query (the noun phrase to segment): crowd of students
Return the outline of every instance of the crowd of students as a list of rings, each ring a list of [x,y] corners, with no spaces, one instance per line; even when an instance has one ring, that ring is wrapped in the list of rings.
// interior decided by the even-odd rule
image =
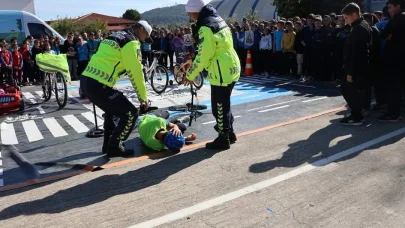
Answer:
[[[343,73],[343,48],[347,37],[351,30],[351,26],[345,23],[344,15],[338,15],[332,13],[329,15],[317,15],[311,14],[306,18],[295,17],[288,19],[282,18],[278,21],[274,20],[268,21],[249,21],[244,18],[242,23],[235,22],[232,26],[234,33],[235,48],[243,64],[246,59],[247,50],[251,51],[252,55],[253,67],[254,73],[266,75],[292,75],[303,80],[310,79],[317,81],[323,81],[340,80]],[[387,9],[382,12],[368,13],[363,15],[370,24],[374,25],[380,22],[384,23],[390,17]]]
[[[359,125],[363,119],[363,115],[373,109],[387,109],[386,114],[378,118],[383,121],[395,122],[400,119],[400,102],[405,93],[405,78],[399,76],[405,72],[403,59],[405,55],[405,25],[404,0],[388,0],[387,5],[382,11],[360,14],[357,23],[361,20],[367,25],[370,32],[363,64],[361,68],[361,74],[356,77],[355,82],[346,83],[350,66],[350,62],[356,62],[358,58],[354,53],[345,52],[351,44],[356,46],[357,36],[350,41],[347,40],[355,25],[346,22],[344,14],[338,15],[334,13],[324,16],[311,14],[305,18],[296,17],[287,19],[264,21],[249,21],[245,17],[241,23],[237,22],[229,25],[232,29],[234,41],[234,47],[238,54],[243,68],[245,66],[248,49],[251,53],[254,73],[269,76],[292,76],[303,81],[309,80],[342,82],[342,92],[350,107],[353,96],[358,96],[347,87],[363,91],[361,104],[352,104],[351,110],[359,105],[362,113],[355,120],[346,118],[346,125]],[[144,43],[143,48],[144,57],[150,58],[149,50],[163,50],[168,54],[169,60],[162,58],[160,63],[173,68],[173,55],[178,58],[182,52],[192,45],[190,28],[174,29],[173,33],[165,29],[156,29],[152,35],[153,43]],[[370,102],[373,95],[377,103],[372,107]]]
[[[347,42],[346,40],[352,30],[352,26],[346,22],[344,16],[332,13],[324,16],[311,14],[305,18],[296,17],[292,18],[266,21],[249,21],[245,17],[241,23],[237,22],[229,25],[233,33],[234,47],[239,56],[242,68],[245,66],[248,49],[252,56],[254,74],[269,76],[292,76],[303,81],[309,80],[322,81],[346,81],[344,48]],[[367,48],[367,70],[363,75],[366,86],[364,99],[363,110],[377,109],[388,107],[389,111],[381,120],[396,121],[400,118],[398,105],[405,92],[401,92],[405,85],[405,78],[391,75],[402,75],[405,69],[401,68],[404,64],[396,60],[404,57],[397,52],[404,52],[405,37],[404,18],[404,0],[388,0],[387,6],[383,10],[372,13],[364,13],[360,16],[367,22],[371,32],[371,39]],[[1,71],[0,78],[4,75],[13,75],[19,85],[41,84],[41,73],[35,63],[35,58],[37,54],[46,52],[54,54],[66,53],[72,80],[77,80],[87,65],[89,60],[96,51],[100,43],[109,34],[88,34],[83,32],[79,34],[69,34],[61,47],[58,38],[50,37],[41,37],[35,40],[30,36],[19,46],[16,40],[11,40],[9,44],[4,40],[0,40],[0,55]],[[195,51],[192,28],[176,28],[171,31],[167,29],[154,27],[150,40],[142,43],[142,58],[150,64],[153,60],[152,50],[161,51],[165,53],[159,60],[159,64],[163,65],[172,70],[174,65],[174,57],[178,63],[184,60],[184,54],[189,54]],[[376,100],[376,107],[371,107],[371,97],[373,93]],[[398,38],[390,39],[394,33]]]
[[[40,85],[43,79],[43,75],[36,63],[36,56],[41,53],[46,53],[58,55],[62,53],[67,55],[67,59],[72,80],[77,80],[86,67],[92,55],[96,52],[101,40],[107,35],[102,36],[99,34],[90,33],[88,36],[86,32],[82,32],[81,34],[69,34],[62,46],[59,38],[45,36],[35,39],[31,36],[29,36],[19,45],[16,39],[13,39],[8,42],[2,38],[0,41],[0,61],[1,65],[0,82],[8,81],[12,78],[16,81],[19,86],[36,85]]]
[[[235,22],[232,26],[234,32],[234,46],[244,67],[248,50],[252,53],[253,69],[255,74],[286,76],[293,76],[304,81],[309,79],[317,81],[340,81],[343,95],[352,111],[352,115],[342,120],[340,124],[349,125],[361,125],[365,114],[371,110],[386,109],[386,113],[377,119],[386,122],[396,122],[401,118],[400,114],[401,102],[404,98],[405,92],[404,62],[405,50],[405,25],[404,0],[388,0],[387,5],[383,10],[372,13],[359,13],[357,19],[349,23],[349,17],[361,9],[355,4],[351,4],[346,10],[351,8],[348,14],[337,15],[333,13],[324,16],[311,14],[307,18],[293,17],[295,18],[266,21],[249,21],[244,18],[242,23]],[[366,31],[366,35],[353,32],[361,24]],[[377,103],[371,108],[371,99],[374,94]]]

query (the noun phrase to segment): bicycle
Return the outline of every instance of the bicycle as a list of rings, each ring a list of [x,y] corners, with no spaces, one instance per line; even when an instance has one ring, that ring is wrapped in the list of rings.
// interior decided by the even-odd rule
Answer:
[[[191,90],[192,97],[191,102],[184,105],[180,105],[172,106],[167,108],[161,109],[155,106],[151,106],[151,101],[149,101],[149,108],[146,110],[144,105],[140,105],[139,110],[139,116],[150,114],[166,119],[170,122],[174,123],[177,122],[188,122],[191,127],[193,119],[197,120],[197,118],[203,115],[202,111],[207,109],[207,105],[194,104],[194,96],[197,97],[197,92],[193,89],[193,85],[191,85]],[[114,115],[113,120],[116,127],[118,124],[119,118]],[[103,118],[105,118],[105,114],[103,114]],[[138,127],[136,123],[135,128]]]
[[[176,82],[180,85],[184,83],[184,80],[188,71],[191,67],[192,63],[192,61],[193,60],[189,59],[184,63],[176,63],[174,67],[174,77]],[[200,90],[204,83],[204,78],[202,73],[200,72],[194,80],[193,83],[196,88]],[[190,53],[184,52],[178,54],[180,55],[178,58],[179,60],[184,61],[184,57],[182,57],[183,55],[188,56],[186,55]]]
[[[169,77],[167,69],[163,66],[159,64],[158,65],[158,60],[162,54],[165,54],[163,52],[157,51],[152,51],[153,56],[153,60],[149,67],[147,65],[144,61],[143,64],[143,70],[145,82],[149,82],[149,78],[150,80],[150,84],[152,88],[156,93],[160,94],[164,92],[167,89],[169,81]],[[163,81],[163,86],[160,90],[156,87],[155,83],[160,82],[158,81]]]
[[[45,102],[49,101],[52,95],[53,92],[54,94],[57,102],[59,106],[59,110],[66,106],[68,94],[66,78],[65,77],[62,73],[58,72],[54,73],[55,72],[45,72],[45,79],[42,85],[43,93],[43,97]],[[60,87],[57,85],[60,84]]]

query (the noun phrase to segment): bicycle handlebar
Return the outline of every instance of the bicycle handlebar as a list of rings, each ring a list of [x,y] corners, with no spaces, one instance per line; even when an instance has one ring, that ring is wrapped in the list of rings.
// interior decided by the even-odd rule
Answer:
[[[141,115],[144,114],[146,114],[151,111],[159,109],[157,108],[159,107],[151,106],[150,107],[151,103],[149,100],[149,105],[148,109],[145,109],[145,104],[141,104],[139,110]]]

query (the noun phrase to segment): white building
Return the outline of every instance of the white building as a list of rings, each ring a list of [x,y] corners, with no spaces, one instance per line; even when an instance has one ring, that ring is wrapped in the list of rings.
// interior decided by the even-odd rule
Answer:
[[[31,13],[35,15],[36,13],[35,7],[34,0],[0,0],[1,10],[20,10],[25,11]]]
[[[257,13],[258,18],[264,20],[268,20],[276,18],[276,7],[272,5],[273,0],[213,0],[209,3],[214,7],[223,18],[234,18],[240,21],[246,14],[251,9]],[[387,0],[365,0],[367,11],[373,12],[376,11],[381,11],[386,4]]]

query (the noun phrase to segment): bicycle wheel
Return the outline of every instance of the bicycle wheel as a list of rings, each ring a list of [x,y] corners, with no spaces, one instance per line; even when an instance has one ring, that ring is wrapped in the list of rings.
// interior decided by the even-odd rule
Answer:
[[[47,73],[45,77],[45,81],[42,86],[43,92],[44,97],[43,95],[43,97],[45,102],[49,101],[51,97],[52,93],[52,89],[51,78],[49,73]]]
[[[203,73],[199,73],[194,80],[194,85],[197,89],[201,89],[202,85],[203,87],[204,82],[204,78],[202,74]]]
[[[178,111],[185,112],[191,110],[199,110],[197,111],[205,110],[207,109],[207,105],[195,105],[191,106],[191,104],[187,103],[189,104],[183,105],[172,106],[167,109],[170,111]]]
[[[55,92],[55,94],[56,100],[59,106],[59,108],[62,108],[66,106],[67,100],[67,84],[65,78],[60,72],[56,73],[54,80]]]
[[[174,74],[174,78],[175,80],[179,85],[183,83],[184,78],[184,74],[181,70],[181,68],[180,64],[176,64],[174,67],[174,71],[173,69]]]
[[[151,74],[151,83],[152,88],[155,92],[159,94],[163,93],[166,89],[168,85],[169,80],[169,76],[166,68],[158,64]]]

